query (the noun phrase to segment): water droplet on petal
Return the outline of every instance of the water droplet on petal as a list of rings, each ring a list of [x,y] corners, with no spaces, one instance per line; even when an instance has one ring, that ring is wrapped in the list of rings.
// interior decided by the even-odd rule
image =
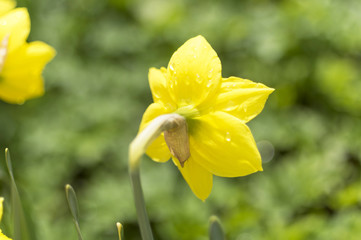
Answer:
[[[155,99],[160,99],[161,97],[161,96],[158,91],[153,91],[153,95]]]
[[[186,74],[185,83],[187,86],[190,85],[190,77],[187,75]]]
[[[169,67],[171,71],[171,73],[175,74],[174,68],[173,65],[170,65]]]
[[[171,103],[167,102],[166,104],[165,102],[165,108],[168,109],[174,109],[174,107]]]
[[[171,79],[171,81],[169,81],[169,86],[172,90],[174,86],[174,83]]]
[[[226,86],[225,84],[224,90],[225,92],[230,91],[232,90],[231,86],[227,84]]]
[[[266,140],[262,140],[262,141],[257,142],[257,146],[261,155],[262,161],[264,163],[270,162],[273,159],[275,151],[274,147],[272,143]]]
[[[228,101],[224,108],[225,111],[233,111],[239,106],[237,105],[236,105],[234,101],[230,100],[231,101]]]
[[[202,80],[199,74],[196,74],[196,81],[197,83],[201,83],[202,81]]]
[[[211,78],[212,76],[213,69],[211,69],[208,73],[208,78]]]
[[[212,80],[209,80],[206,87],[209,88],[212,84]]]
[[[231,140],[231,137],[230,132],[226,132],[225,140],[228,142],[232,141]]]

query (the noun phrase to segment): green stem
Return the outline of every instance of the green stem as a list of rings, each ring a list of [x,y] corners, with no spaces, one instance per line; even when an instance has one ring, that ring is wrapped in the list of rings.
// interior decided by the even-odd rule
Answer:
[[[78,221],[74,220],[74,223],[77,231],[78,237],[79,240],[83,240],[83,239],[80,228]]]
[[[164,131],[169,130],[178,126],[179,121],[186,121],[183,117],[177,114],[165,114],[167,115],[162,115],[156,118],[140,133],[137,136],[132,142],[129,147],[129,170],[133,191],[134,198],[138,220],[142,238],[144,240],[153,240],[153,237],[147,213],[146,211],[144,198],[141,184],[140,175],[140,161],[141,157],[145,152],[148,146]]]

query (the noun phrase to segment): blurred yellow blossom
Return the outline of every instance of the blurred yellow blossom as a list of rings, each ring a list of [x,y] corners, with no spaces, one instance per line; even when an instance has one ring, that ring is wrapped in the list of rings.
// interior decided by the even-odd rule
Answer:
[[[1,222],[3,211],[3,204],[4,198],[2,197],[0,197],[0,220]],[[11,239],[4,235],[1,231],[1,228],[0,231],[0,240],[11,240]]]
[[[16,2],[13,0],[0,0],[0,16],[12,9],[16,6]]]
[[[15,103],[20,104],[28,99],[40,96],[44,93],[44,85],[42,75],[42,71],[45,66],[55,55],[55,50],[50,46],[42,42],[38,41],[27,43],[26,40],[30,32],[30,21],[29,14],[26,8],[14,8],[16,2],[9,0],[0,0],[0,87],[0,99],[10,103]]]
[[[268,97],[275,90],[262,84],[235,77],[221,78],[221,63],[216,53],[205,39],[201,35],[189,40],[174,53],[167,67],[159,69],[151,68],[149,72],[149,81],[154,101],[145,112],[141,123],[140,130],[144,129],[153,119],[164,114],[177,113],[187,119],[190,156],[184,163],[172,155],[162,134],[148,147],[147,153],[154,161],[165,162],[171,157],[194,193],[198,198],[205,200],[210,194],[212,187],[213,175],[225,177],[235,177],[247,175],[258,171],[262,171],[261,158],[252,134],[246,123],[252,119],[261,112]]]

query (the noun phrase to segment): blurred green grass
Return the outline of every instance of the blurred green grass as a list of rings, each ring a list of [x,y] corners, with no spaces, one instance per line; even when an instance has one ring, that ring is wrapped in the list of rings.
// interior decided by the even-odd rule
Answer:
[[[15,175],[28,212],[30,212],[39,239],[76,239],[76,234],[65,199],[64,185],[70,182],[77,192],[80,203],[80,223],[85,239],[117,239],[116,221],[124,223],[126,239],[140,239],[127,171],[127,147],[137,131],[143,112],[152,101],[147,79],[148,68],[166,66],[173,52],[188,39],[200,34],[206,37],[222,60],[223,76],[239,76],[263,83],[275,89],[261,115],[249,123],[265,162],[263,172],[242,178],[228,179],[215,178],[211,196],[204,204],[194,196],[172,163],[158,164],[146,158],[142,164],[142,180],[149,212],[156,239],[207,239],[208,218],[215,213],[219,216],[229,239],[358,239],[361,233],[361,100],[360,63],[361,41],[361,2],[357,0],[281,1],[241,1],[233,0],[219,1],[111,0],[103,1],[91,0],[22,1],[17,5],[28,7],[31,16],[32,30],[29,40],[43,40],[57,49],[57,57],[45,68],[46,92],[44,97],[28,101],[21,107],[0,102],[0,146],[11,150]],[[1,161],[0,179],[2,196],[8,197],[9,181]]]

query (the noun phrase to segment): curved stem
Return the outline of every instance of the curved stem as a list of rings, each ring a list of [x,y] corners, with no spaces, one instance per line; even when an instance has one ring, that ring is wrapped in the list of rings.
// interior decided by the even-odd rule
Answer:
[[[140,174],[140,161],[141,157],[145,152],[148,146],[164,131],[169,130],[178,126],[180,122],[185,122],[185,119],[181,116],[177,114],[165,114],[167,115],[162,115],[156,118],[140,133],[136,137],[131,143],[129,147],[129,170],[133,191],[134,198],[138,220],[142,238],[144,240],[153,240],[153,237],[147,213],[146,211],[143,193],[141,185]]]

